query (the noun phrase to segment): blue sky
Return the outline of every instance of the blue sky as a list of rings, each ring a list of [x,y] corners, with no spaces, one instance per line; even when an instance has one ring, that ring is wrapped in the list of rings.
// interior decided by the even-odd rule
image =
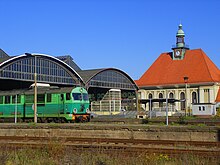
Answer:
[[[0,39],[0,48],[10,55],[19,55],[26,52],[35,53],[42,53],[54,56],[67,55],[71,55],[76,63],[83,69],[90,69],[114,67],[122,70],[127,73],[134,79],[139,79],[140,77],[158,57],[161,53],[170,51],[176,40],[175,36],[180,22],[182,23],[185,34],[185,41],[191,49],[201,48],[220,69],[220,0],[186,0],[182,1],[168,0],[34,0],[0,0],[0,18],[1,22]]]

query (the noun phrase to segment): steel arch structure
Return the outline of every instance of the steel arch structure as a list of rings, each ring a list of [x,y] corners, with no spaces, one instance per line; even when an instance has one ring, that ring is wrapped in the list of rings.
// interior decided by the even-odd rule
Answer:
[[[118,69],[114,68],[102,68],[104,69],[85,70],[79,72],[79,73],[83,78],[87,88],[93,87],[102,88],[107,88],[112,89],[112,88],[116,89],[131,90],[138,90],[138,88],[136,84],[130,76],[124,72]]]
[[[35,65],[36,63],[37,82],[61,85],[74,86],[83,86],[85,85],[83,80],[81,77],[74,69],[64,62],[52,56],[44,54],[31,54],[27,53],[19,56],[12,57],[0,63],[0,79],[5,81],[6,82],[11,80],[12,81],[17,81],[31,83],[34,81]]]

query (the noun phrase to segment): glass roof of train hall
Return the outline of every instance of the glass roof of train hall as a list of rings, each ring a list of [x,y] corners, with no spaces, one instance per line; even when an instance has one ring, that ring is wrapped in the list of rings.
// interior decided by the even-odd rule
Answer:
[[[22,82],[30,82],[30,83],[34,81],[35,65],[35,61],[36,59],[36,64],[37,82],[44,83],[52,84],[62,86],[86,86],[87,90],[90,87],[113,89],[135,90],[139,89],[135,83],[131,78],[131,77],[124,72],[118,69],[114,68],[95,69],[89,70],[82,70],[73,60],[71,56],[61,56],[55,57],[43,54],[32,54],[26,53],[22,55],[18,56],[9,56],[4,52],[2,50],[2,55],[0,59],[0,79],[5,82],[9,80],[12,86],[14,80]]]
[[[84,83],[82,79],[78,73],[71,67],[61,60],[57,58],[48,55],[38,54],[24,54],[19,56],[8,58],[7,58],[3,61],[1,61],[0,66],[0,77],[1,79],[29,81],[33,82],[34,80],[35,66],[35,61],[36,63],[37,82],[68,85],[74,85],[78,86],[80,85],[84,85]]]
[[[137,90],[138,88],[134,81],[124,72],[118,69],[112,68],[106,68],[102,69],[86,70],[80,71],[78,72],[84,80],[86,84],[87,88],[92,87],[115,89],[133,90]]]

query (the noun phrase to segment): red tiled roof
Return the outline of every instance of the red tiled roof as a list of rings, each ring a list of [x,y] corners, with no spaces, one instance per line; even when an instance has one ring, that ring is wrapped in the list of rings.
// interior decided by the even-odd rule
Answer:
[[[188,83],[197,83],[216,82],[220,82],[220,71],[218,68],[201,49],[197,49],[193,50],[186,50],[185,56],[183,60],[172,60],[172,53],[162,53],[157,59],[150,67],[142,76],[139,80],[135,81],[139,87],[144,86],[152,86],[178,84],[184,84],[184,79],[182,78],[186,76],[190,79],[188,79]]]
[[[215,102],[220,102],[220,90],[219,88],[218,92]]]

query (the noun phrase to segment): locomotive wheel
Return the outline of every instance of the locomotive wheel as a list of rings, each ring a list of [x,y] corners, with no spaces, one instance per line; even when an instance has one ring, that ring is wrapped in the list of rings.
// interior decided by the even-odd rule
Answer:
[[[66,123],[67,122],[65,118],[61,117],[63,118],[60,118],[61,123]]]
[[[42,119],[38,117],[37,120],[38,123],[42,123]]]
[[[90,122],[90,117],[87,117],[87,122]]]
[[[50,123],[50,119],[48,118],[46,118],[45,121],[45,123]]]
[[[59,123],[59,119],[57,118],[53,118],[53,122],[55,123]]]
[[[47,122],[46,118],[41,118],[42,122],[45,123]]]

